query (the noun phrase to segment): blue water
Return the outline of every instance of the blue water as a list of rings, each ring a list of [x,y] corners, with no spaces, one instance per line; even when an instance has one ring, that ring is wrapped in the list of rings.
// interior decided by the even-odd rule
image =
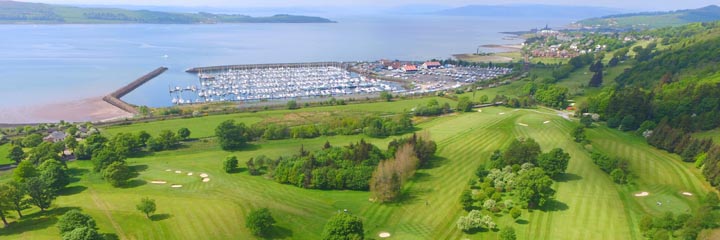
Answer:
[[[237,24],[215,25],[0,25],[0,82],[0,107],[16,107],[75,100],[104,95],[160,66],[169,67],[169,71],[126,96],[124,100],[134,104],[153,106],[169,106],[172,98],[167,90],[169,86],[197,84],[194,76],[184,72],[188,67],[236,64],[326,61],[352,61],[375,60],[382,58],[409,60],[423,60],[433,58],[449,58],[452,54],[474,52],[479,45],[520,43],[520,40],[503,40],[502,31],[519,31],[546,25],[562,26],[571,20],[493,19],[458,17],[402,16],[403,17],[335,18],[341,23],[333,24]]]

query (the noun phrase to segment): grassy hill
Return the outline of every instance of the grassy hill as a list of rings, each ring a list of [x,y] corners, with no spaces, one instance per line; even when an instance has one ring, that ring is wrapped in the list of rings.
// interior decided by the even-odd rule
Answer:
[[[682,10],[665,12],[652,12],[627,14],[611,15],[598,18],[592,18],[583,20],[578,22],[579,26],[606,29],[629,29],[638,30],[683,25],[688,23],[701,22],[708,22],[720,20],[720,7],[713,5],[697,9]]]
[[[168,24],[194,24],[233,23],[329,23],[333,21],[318,17],[287,15],[276,15],[268,17],[253,17],[245,15],[229,14],[193,13],[176,13],[141,10],[129,10],[113,8],[85,8],[57,5],[8,1],[0,1],[0,24],[19,24],[26,23],[49,24],[100,24],[123,23]]]
[[[507,146],[512,139],[520,137],[534,137],[543,149],[562,148],[572,156],[566,176],[554,185],[556,204],[545,210],[524,211],[520,221],[515,221],[507,215],[493,217],[501,228],[512,226],[517,230],[518,239],[642,239],[638,227],[639,219],[646,214],[659,216],[666,211],[681,213],[695,209],[699,204],[698,196],[712,189],[700,180],[698,171],[682,163],[678,157],[649,147],[642,138],[601,127],[590,129],[588,135],[596,151],[628,158],[637,180],[634,184],[626,186],[616,184],[590,160],[589,152],[570,138],[570,133],[577,123],[560,117],[551,110],[517,110],[505,108],[487,108],[482,111],[444,116],[427,119],[417,126],[421,131],[429,131],[438,145],[437,157],[430,168],[419,170],[404,189],[408,197],[399,203],[381,204],[368,201],[370,193],[358,191],[325,191],[305,189],[277,183],[270,179],[251,176],[245,172],[229,174],[222,171],[221,164],[227,155],[236,155],[242,161],[261,154],[274,157],[290,154],[303,146],[308,150],[319,149],[326,140],[337,146],[364,139],[383,148],[393,138],[371,139],[361,136],[342,136],[254,142],[251,148],[237,152],[227,152],[220,149],[213,138],[185,143],[180,150],[160,152],[137,158],[128,159],[128,164],[141,172],[128,188],[113,188],[92,171],[92,163],[84,160],[68,163],[75,180],[58,199],[51,210],[43,213],[35,208],[24,210],[26,217],[19,221],[11,216],[11,226],[0,230],[0,239],[57,239],[59,235],[55,222],[62,213],[71,209],[80,208],[94,217],[102,233],[113,233],[122,239],[251,239],[251,235],[244,227],[244,217],[253,209],[268,207],[279,222],[269,238],[276,239],[318,239],[326,220],[336,212],[345,209],[360,216],[364,221],[366,237],[376,238],[380,232],[390,232],[393,239],[496,239],[500,232],[490,231],[468,234],[458,230],[455,224],[459,216],[466,214],[457,200],[477,167],[487,161],[494,150]],[[227,115],[223,118],[252,121],[295,114],[380,109],[385,112],[399,112],[417,104],[420,100],[348,105],[346,110],[335,107],[301,109],[293,113],[286,111],[271,111],[259,116]],[[171,126],[188,126],[194,130],[193,137],[205,137],[212,124],[200,120],[217,121],[210,117],[174,120]],[[141,197],[157,199],[158,213],[150,221],[134,209]],[[158,131],[159,124],[148,123],[113,127],[105,132]],[[212,181],[203,184],[197,176],[186,176],[187,172],[210,174]],[[154,180],[164,180],[184,187],[178,188],[150,183]],[[631,196],[638,191],[648,191],[652,195],[644,198]],[[0,182],[10,181],[10,172],[0,172]],[[682,196],[681,191],[693,192],[695,197]],[[670,202],[658,207],[655,201]]]

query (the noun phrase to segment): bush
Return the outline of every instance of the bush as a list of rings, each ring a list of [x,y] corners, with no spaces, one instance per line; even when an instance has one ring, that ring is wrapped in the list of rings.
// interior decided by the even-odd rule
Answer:
[[[238,161],[237,157],[233,156],[230,156],[224,161],[223,168],[226,173],[232,173],[236,171],[238,167]]]

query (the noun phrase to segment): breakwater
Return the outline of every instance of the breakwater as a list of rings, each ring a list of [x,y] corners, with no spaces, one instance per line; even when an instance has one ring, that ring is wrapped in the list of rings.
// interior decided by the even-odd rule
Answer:
[[[255,64],[233,65],[216,66],[200,67],[196,67],[185,70],[187,71],[185,72],[192,73],[215,72],[220,71],[234,70],[253,69],[276,68],[291,68],[312,67],[316,67],[331,66],[343,68],[347,69],[350,66],[341,62],[309,62],[307,63],[288,63],[266,64]]]
[[[116,107],[133,114],[137,114],[139,112],[133,106],[127,103],[120,99],[121,98],[144,84],[168,70],[168,68],[164,67],[159,67],[151,72],[135,80],[130,83],[103,97],[103,100]]]

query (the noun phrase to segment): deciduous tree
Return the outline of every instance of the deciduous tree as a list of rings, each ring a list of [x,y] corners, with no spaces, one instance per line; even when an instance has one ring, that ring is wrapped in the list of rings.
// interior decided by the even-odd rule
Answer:
[[[364,232],[362,220],[358,217],[345,212],[341,212],[333,216],[326,224],[323,231],[322,236],[322,240],[351,240],[364,239]]]
[[[57,196],[55,191],[51,187],[49,183],[40,178],[36,177],[32,177],[25,181],[25,188],[30,198],[29,202],[34,205],[38,207],[43,211],[49,208]]]
[[[544,170],[550,177],[556,177],[561,174],[565,172],[568,166],[570,158],[570,155],[559,148],[555,148],[549,152],[541,154],[538,158],[538,166]]]
[[[107,166],[103,171],[103,178],[110,183],[113,187],[117,187],[124,186],[127,182],[132,176],[132,172],[125,162],[115,162]]]
[[[236,156],[229,156],[229,158],[228,156],[224,162],[223,167],[223,168],[226,173],[232,173],[236,171],[238,167],[238,160]]]
[[[274,218],[272,217],[270,212],[268,208],[262,208],[255,210],[251,211],[246,218],[246,226],[250,231],[253,234],[257,236],[263,236],[269,233],[273,226],[276,222]]]
[[[57,226],[61,234],[64,234],[72,231],[78,228],[82,228],[97,229],[96,222],[92,217],[87,214],[83,213],[78,210],[70,210],[61,216],[58,220]]]
[[[146,198],[142,198],[140,203],[136,206],[136,209],[144,214],[149,219],[152,213],[153,214],[156,210],[156,205],[155,200],[145,197]]]

